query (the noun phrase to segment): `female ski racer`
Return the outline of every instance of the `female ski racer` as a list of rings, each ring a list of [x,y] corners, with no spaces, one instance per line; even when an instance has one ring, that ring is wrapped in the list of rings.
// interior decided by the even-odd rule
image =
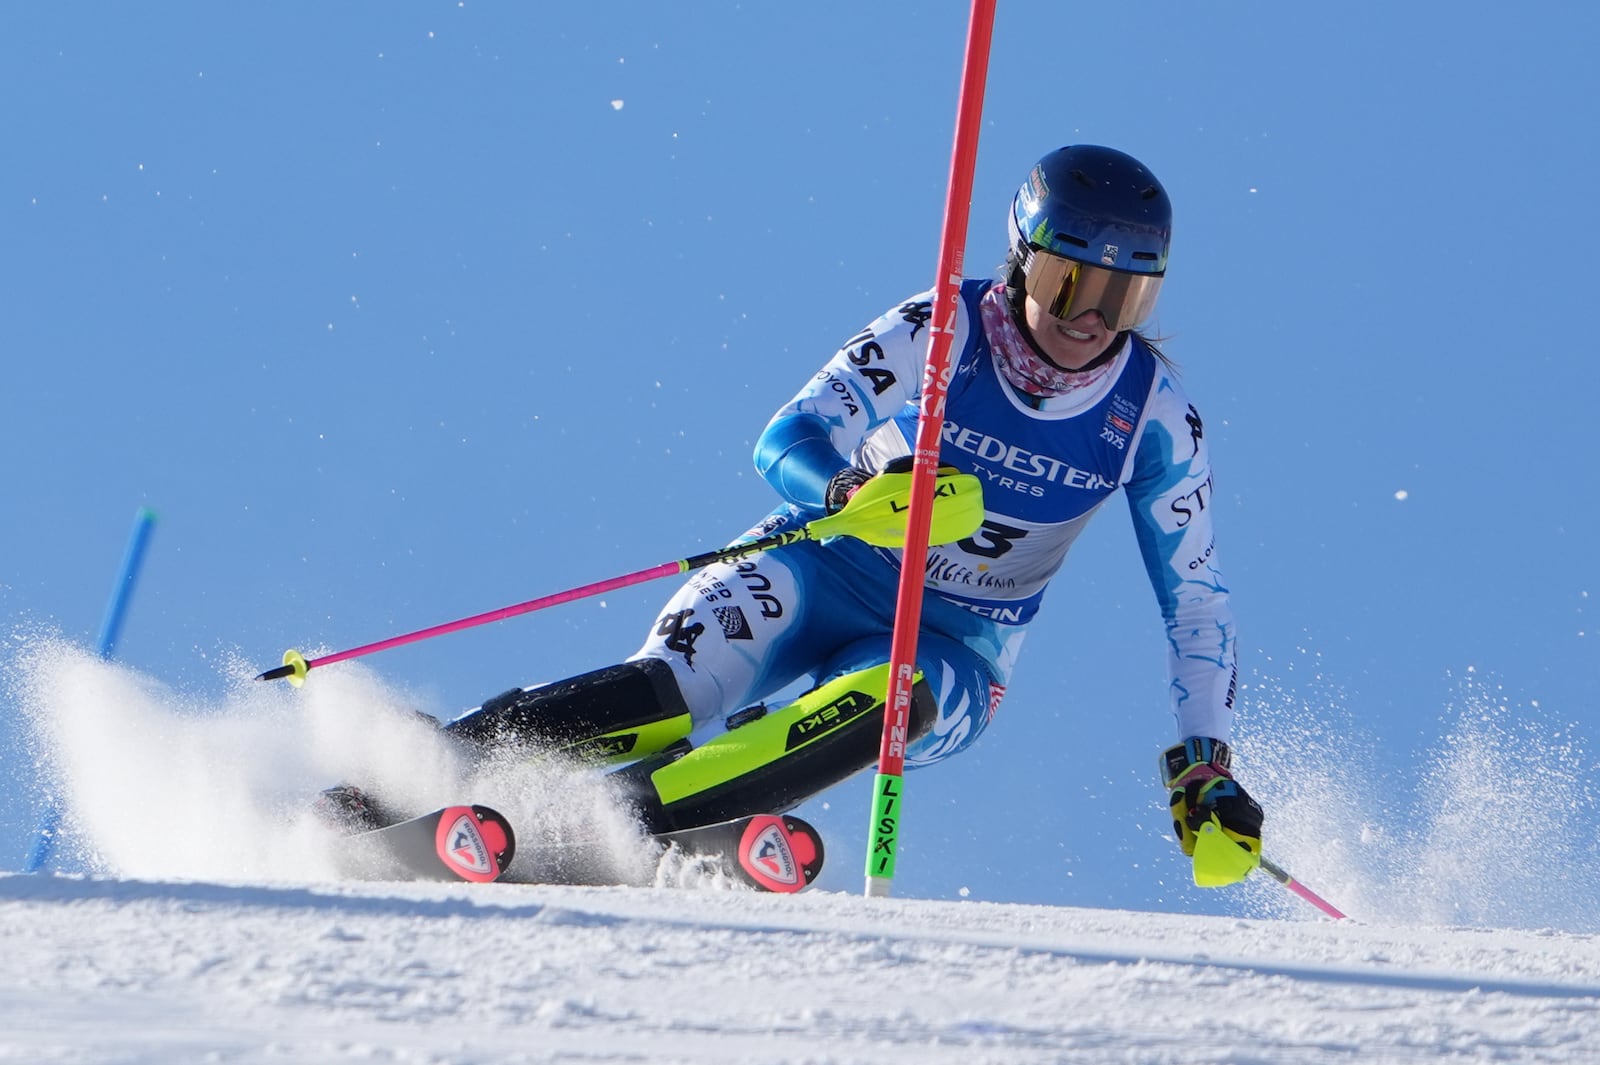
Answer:
[[[998,280],[968,279],[961,283],[939,463],[981,479],[985,514],[981,529],[965,540],[929,548],[907,765],[925,767],[976,742],[999,706],[1029,623],[1079,532],[1120,487],[1126,496],[1134,531],[1165,624],[1176,740],[1160,759],[1177,835],[1185,854],[1193,853],[1198,828],[1212,821],[1253,856],[1260,854],[1262,810],[1230,776],[1229,740],[1235,685],[1235,634],[1210,519],[1212,483],[1203,424],[1165,357],[1137,330],[1154,308],[1167,264],[1172,212],[1165,189],[1139,161],[1111,148],[1080,145],[1049,152],[1030,172],[1011,203],[1009,252]],[[664,832],[790,808],[877,761],[901,553],[846,536],[792,545],[701,570],[671,598],[631,660],[562,681],[508,691],[445,727],[470,744],[529,743],[625,764],[616,774],[648,830]],[[754,449],[756,466],[784,502],[745,538],[791,528],[838,510],[863,483],[911,453],[927,351],[932,293],[904,300],[854,336],[772,419]],[[784,706],[762,705],[801,677],[815,686]]]

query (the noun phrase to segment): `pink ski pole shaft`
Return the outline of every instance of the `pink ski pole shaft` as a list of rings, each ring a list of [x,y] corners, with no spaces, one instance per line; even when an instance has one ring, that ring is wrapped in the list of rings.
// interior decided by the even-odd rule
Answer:
[[[808,540],[820,540],[836,536],[851,536],[879,546],[902,547],[907,542],[906,499],[911,474],[884,473],[862,486],[838,512],[811,520],[799,528],[777,531],[763,537],[640,570],[309,660],[292,648],[284,656],[283,665],[259,674],[257,680],[289,679],[292,685],[302,683],[310,669],[524,614],[722,562],[739,562],[756,554]],[[933,514],[933,543],[952,542],[975,533],[983,518],[982,485],[974,475],[951,472],[938,475],[937,506]]]
[[[808,529],[779,532],[751,542],[653,566],[645,569],[543,596],[538,598],[310,659],[293,650],[286,653],[283,665],[257,675],[256,680],[289,679],[292,684],[299,684],[310,669],[366,655],[461,630],[494,622],[703,567],[715,562],[740,560],[753,554],[809,538]]]
[[[1346,915],[1331,904],[1291,876],[1286,870],[1262,856],[1260,866],[1289,890],[1334,919],[1348,919]]]

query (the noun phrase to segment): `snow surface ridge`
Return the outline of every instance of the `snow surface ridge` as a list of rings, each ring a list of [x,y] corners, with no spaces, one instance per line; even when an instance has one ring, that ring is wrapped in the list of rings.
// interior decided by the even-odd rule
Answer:
[[[1450,990],[1600,999],[1600,936],[1498,929],[1404,927],[1260,920],[996,903],[864,898],[824,891],[787,899],[744,891],[691,891],[518,885],[474,886],[409,884],[253,884],[0,874],[0,902],[62,903],[109,902],[121,907],[143,905],[187,911],[311,911],[378,919],[526,921],[639,929],[666,927],[767,934],[821,934],[879,941],[903,940],[1056,955],[1091,964],[1193,964],[1323,980],[1343,980]],[[1232,950],[1174,951],[1172,944],[1198,932]],[[1430,940],[1441,968],[1430,972],[1407,965],[1423,959],[1418,940]],[[1355,967],[1345,965],[1351,942],[1365,950]],[[1341,963],[1307,964],[1308,956]],[[1142,930],[1129,938],[1130,921]]]
[[[284,1060],[685,1062],[1282,1061],[1581,1061],[1600,1040],[1600,938],[1585,934],[1261,920],[810,893],[790,898],[732,891],[486,885],[228,883],[16,875],[0,877],[0,1060],[111,1061]]]

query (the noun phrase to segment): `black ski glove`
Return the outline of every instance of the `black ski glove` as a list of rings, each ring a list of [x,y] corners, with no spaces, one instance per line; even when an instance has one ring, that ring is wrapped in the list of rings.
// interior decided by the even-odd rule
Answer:
[[[837,513],[846,505],[855,491],[872,478],[873,474],[859,467],[848,466],[834,474],[830,479],[825,490],[824,500],[826,513],[830,515]]]
[[[1207,887],[1242,879],[1258,863],[1261,852],[1264,815],[1260,806],[1231,775],[1231,749],[1222,741],[1201,737],[1192,737],[1162,753],[1162,780],[1169,793],[1169,804],[1175,833],[1184,854],[1194,856],[1200,832],[1218,830],[1246,853],[1236,866],[1238,872],[1208,873]],[[1209,879],[1216,874],[1232,879]],[[1197,863],[1197,881],[1203,872]]]
[[[839,471],[830,478],[825,493],[825,509],[829,515],[836,513],[844,507],[856,490],[876,475],[860,467],[850,466]],[[914,457],[906,455],[891,460],[880,473],[899,474],[911,473],[914,465]],[[939,473],[956,473],[956,468],[940,466]]]

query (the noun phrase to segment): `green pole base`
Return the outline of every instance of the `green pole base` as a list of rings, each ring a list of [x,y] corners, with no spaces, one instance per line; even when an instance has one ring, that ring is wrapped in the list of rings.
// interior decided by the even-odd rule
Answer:
[[[866,862],[866,895],[878,897],[887,896],[895,874],[901,801],[903,790],[903,775],[879,773],[875,778],[872,822],[869,833],[869,845]]]

